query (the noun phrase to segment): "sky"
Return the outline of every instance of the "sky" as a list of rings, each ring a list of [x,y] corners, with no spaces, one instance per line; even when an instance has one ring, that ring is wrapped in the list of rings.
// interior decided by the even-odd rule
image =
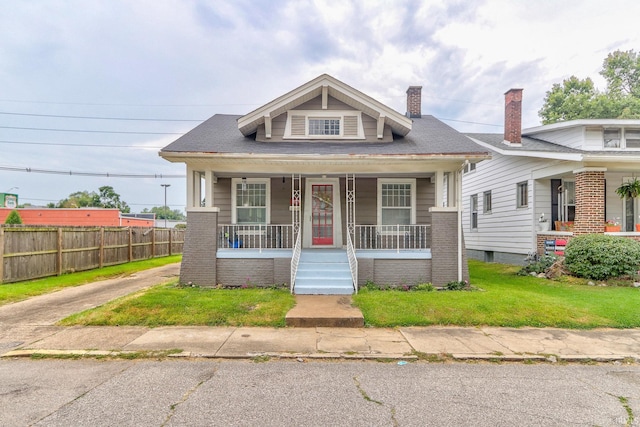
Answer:
[[[422,114],[431,114],[461,132],[503,133],[505,91],[511,88],[523,88],[523,128],[540,125],[538,114],[546,92],[567,77],[592,78],[599,89],[606,88],[599,73],[607,54],[616,50],[640,50],[640,33],[637,26],[640,4],[637,0],[553,0],[395,1],[259,0],[62,0],[0,1],[0,192],[18,193],[19,202],[40,205],[59,201],[78,191],[98,191],[99,186],[112,186],[134,213],[166,203],[173,209],[185,210],[186,186],[184,165],[169,163],[158,156],[158,150],[216,113],[245,114],[325,72],[404,114],[408,86],[422,86]]]

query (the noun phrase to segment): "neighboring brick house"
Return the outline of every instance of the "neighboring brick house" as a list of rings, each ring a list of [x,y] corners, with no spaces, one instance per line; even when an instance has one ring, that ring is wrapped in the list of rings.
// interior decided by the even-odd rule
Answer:
[[[505,134],[467,134],[475,141],[491,151],[492,159],[468,168],[463,176],[464,233],[469,256],[488,261],[521,263],[529,253],[562,253],[562,248],[574,235],[605,232],[605,220],[620,223],[618,235],[640,240],[640,232],[635,231],[640,222],[640,199],[621,199],[616,192],[617,187],[640,175],[640,120],[605,119],[573,120],[521,130],[522,89],[512,89],[505,94]]]
[[[407,115],[401,114],[327,74],[320,76],[243,116],[217,114],[160,151],[159,155],[169,161],[185,163],[187,172],[187,231],[181,271],[181,281],[206,286],[223,285],[228,286],[288,284],[294,293],[351,293],[367,281],[397,285],[430,282],[439,285],[468,278],[459,214],[460,176],[464,162],[477,162],[488,158],[487,150],[433,117],[421,115],[421,87],[411,86],[407,92]]]
[[[113,227],[120,226],[143,227],[154,227],[154,214],[150,214],[152,218],[139,218],[132,215],[123,214],[117,209],[91,208],[22,208],[14,209],[0,208],[0,224],[4,223],[7,217],[12,210],[16,210],[19,214],[24,224],[33,225],[60,226],[108,226]]]

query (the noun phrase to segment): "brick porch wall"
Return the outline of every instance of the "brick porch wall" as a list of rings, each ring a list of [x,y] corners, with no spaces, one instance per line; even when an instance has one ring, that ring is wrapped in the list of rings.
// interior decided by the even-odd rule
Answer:
[[[217,210],[193,210],[187,211],[187,226],[180,273],[180,282],[185,284],[190,283],[201,286],[213,286],[217,285],[216,268],[217,236],[217,231],[218,211]]]
[[[434,210],[432,213],[432,236],[431,247],[432,257],[431,280],[434,285],[441,286],[449,282],[458,280],[458,265],[457,261],[458,251],[457,225],[458,217],[458,212],[445,212]],[[463,235],[462,242],[462,276],[463,280],[469,280],[469,276],[466,252]]]
[[[576,214],[573,231],[574,235],[597,233],[604,233],[605,209],[605,184],[604,171],[592,171],[586,170],[575,173],[576,208]]]

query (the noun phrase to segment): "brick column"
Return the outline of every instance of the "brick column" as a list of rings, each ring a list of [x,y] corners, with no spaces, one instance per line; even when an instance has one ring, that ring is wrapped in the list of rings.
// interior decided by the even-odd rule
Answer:
[[[574,172],[575,180],[576,211],[573,231],[575,235],[604,232],[605,210],[605,188],[604,169],[600,168],[593,168],[589,169],[582,169]]]
[[[431,210],[432,219],[431,242],[432,264],[432,275],[431,280],[434,285],[441,286],[449,282],[458,280],[458,238],[457,229],[458,213],[455,211],[443,211],[432,208]],[[468,280],[469,276],[466,255],[466,250],[463,237],[462,242],[462,280]]]
[[[212,207],[208,208],[191,208],[187,210],[187,224],[180,275],[180,282],[184,284],[191,282],[196,285],[203,286],[214,286],[217,284],[216,265],[216,255],[218,242],[217,229],[217,224],[219,208]]]

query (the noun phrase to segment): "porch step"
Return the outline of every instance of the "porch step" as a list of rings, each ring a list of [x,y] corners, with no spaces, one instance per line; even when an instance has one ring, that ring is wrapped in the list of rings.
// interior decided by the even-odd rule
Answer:
[[[302,250],[294,287],[294,293],[300,295],[349,295],[353,293],[353,284],[346,251],[329,249],[324,250],[318,249],[311,250],[307,249]]]
[[[351,305],[351,297],[343,295],[296,295],[296,306],[286,314],[286,325],[292,327],[336,327],[359,328],[364,327],[364,321],[362,313],[359,309]]]

